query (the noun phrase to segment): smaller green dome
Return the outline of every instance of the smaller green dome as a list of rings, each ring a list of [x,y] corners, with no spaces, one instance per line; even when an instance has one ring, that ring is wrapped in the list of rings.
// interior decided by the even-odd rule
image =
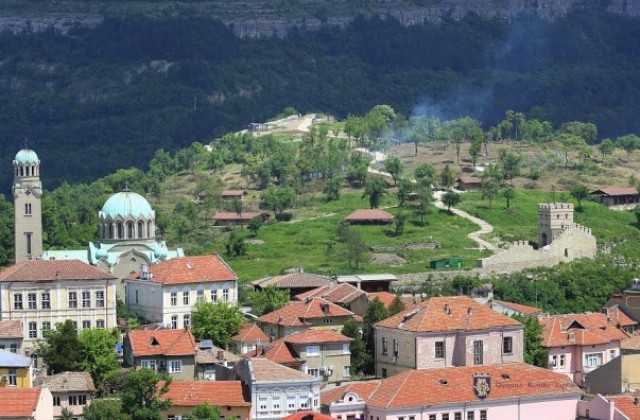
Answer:
[[[40,163],[39,159],[37,155],[33,150],[25,148],[19,151],[15,156],[14,163],[19,164],[38,164]]]
[[[96,258],[99,259],[107,258],[108,257],[108,253],[106,249],[100,248],[99,247],[96,251]]]
[[[158,247],[154,250],[154,254],[155,258],[162,260],[165,260],[167,256],[167,249],[163,247]]]
[[[100,213],[100,217],[122,218],[126,219],[130,217],[137,219],[140,217],[145,218],[155,218],[155,213],[146,199],[137,193],[129,191],[124,191],[112,195],[105,203]]]

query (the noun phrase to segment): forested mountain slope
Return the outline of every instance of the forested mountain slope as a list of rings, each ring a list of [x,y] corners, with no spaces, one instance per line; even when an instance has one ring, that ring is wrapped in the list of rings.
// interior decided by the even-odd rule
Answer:
[[[175,150],[198,140],[205,140],[279,113],[286,105],[304,111],[322,110],[343,117],[350,113],[361,113],[382,102],[407,115],[424,111],[447,119],[469,114],[491,125],[501,118],[507,108],[527,113],[528,117],[555,122],[577,120],[597,123],[601,137],[640,131],[640,86],[639,59],[640,19],[606,12],[605,7],[577,10],[551,22],[528,17],[508,22],[469,15],[460,20],[444,20],[439,24],[403,25],[394,19],[358,18],[344,28],[327,26],[315,31],[292,30],[286,38],[239,39],[223,23],[204,18],[108,18],[94,28],[80,28],[63,35],[51,31],[29,34],[0,33],[0,156],[0,184],[5,192],[9,191],[11,156],[22,147],[25,136],[44,161],[42,172],[45,186],[50,188],[63,182],[89,181],[123,167],[144,166],[158,149]]]

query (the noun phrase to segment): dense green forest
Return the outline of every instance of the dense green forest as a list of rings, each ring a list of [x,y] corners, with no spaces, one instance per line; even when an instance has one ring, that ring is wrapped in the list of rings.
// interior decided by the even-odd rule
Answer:
[[[303,112],[321,110],[343,117],[364,112],[376,104],[387,103],[406,116],[423,111],[446,119],[467,115],[483,120],[486,128],[501,119],[506,109],[523,112],[529,117],[553,122],[580,120],[597,124],[601,138],[639,131],[640,75],[637,71],[640,52],[635,43],[640,37],[640,20],[593,9],[578,11],[552,23],[526,17],[511,24],[469,16],[462,20],[405,27],[392,19],[358,18],[346,28],[326,27],[317,32],[293,31],[286,38],[238,39],[221,23],[201,18],[156,20],[146,18],[108,19],[95,29],[78,29],[65,36],[51,32],[28,34],[0,33],[0,155],[0,184],[8,193],[11,173],[10,158],[22,145],[22,138],[29,138],[31,146],[47,161],[42,170],[45,187],[51,188],[65,182],[88,182],[122,167],[144,167],[157,149],[170,151],[244,127],[248,122],[264,120],[290,105]]]

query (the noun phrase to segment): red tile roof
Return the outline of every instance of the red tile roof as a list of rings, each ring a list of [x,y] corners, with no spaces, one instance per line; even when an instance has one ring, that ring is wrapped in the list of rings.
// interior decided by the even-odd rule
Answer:
[[[635,420],[640,419],[640,406],[636,405],[632,396],[614,396],[610,397],[604,397],[611,401],[615,403],[615,408],[625,415],[628,419]]]
[[[265,215],[268,216],[268,213],[264,212],[243,212],[239,213],[235,212],[218,212],[213,215],[213,220],[226,221],[248,221],[252,218]]]
[[[0,323],[0,338],[23,338],[23,334],[21,324],[21,322],[17,320],[2,320]]]
[[[295,301],[273,312],[261,316],[258,320],[263,323],[273,324],[285,326],[301,326],[306,325],[306,320],[313,319],[327,318],[345,316],[353,316],[353,313],[333,303],[321,298],[316,297],[303,301]]]
[[[532,315],[537,314],[542,312],[542,310],[538,308],[524,305],[506,301],[495,300],[493,301],[507,308],[520,313],[524,315]]]
[[[169,385],[169,391],[161,397],[165,400],[170,399],[173,406],[188,407],[193,407],[205,403],[214,406],[248,407],[252,404],[244,398],[241,381],[172,381]],[[158,388],[164,386],[164,382],[158,382]]]
[[[379,379],[373,380],[358,382],[354,382],[338,387],[330,389],[321,393],[321,405],[329,405],[335,402],[342,400],[347,392],[356,393],[362,400],[367,401],[372,393],[373,393],[383,381]]]
[[[505,315],[498,313],[466,296],[457,296],[453,297],[433,297],[420,303],[414,308],[403,311],[376,324],[375,326],[417,332],[428,332],[462,330],[483,330],[498,327],[504,327],[511,326],[515,327],[522,326],[519,322]]]
[[[287,367],[264,358],[255,358],[250,360],[255,380],[259,382],[273,382],[296,381],[317,381],[319,384],[319,379],[306,374],[300,371]]]
[[[249,193],[245,190],[238,190],[228,189],[230,190],[225,190],[221,192],[222,197],[241,197],[248,194]]]
[[[391,304],[395,298],[395,295],[392,294],[388,292],[369,292],[371,293],[367,293],[367,294],[371,301],[375,300],[377,297],[384,304],[385,308],[389,309],[388,308]]]
[[[353,339],[333,330],[327,329],[311,329],[309,330],[295,333],[289,335],[284,338],[285,342],[298,345],[303,344],[339,343],[346,343],[354,340]]]
[[[616,327],[611,321],[607,320],[607,315],[600,313],[588,313],[586,314],[569,314],[552,316],[540,319],[540,322],[543,327],[542,342],[542,347],[557,347],[575,345],[591,345],[608,343],[614,341],[621,341],[628,337],[628,335]]]
[[[333,303],[348,303],[352,302],[356,299],[365,294],[365,292],[349,283],[335,283],[333,284],[320,287],[295,296],[295,299],[300,300],[304,300],[309,297],[321,297]]]
[[[301,411],[296,413],[295,413],[285,417],[281,418],[281,420],[335,420],[333,417],[323,414],[312,411]]]
[[[42,388],[0,388],[0,418],[31,417],[36,409],[39,401]]]
[[[589,194],[594,194],[612,196],[638,195],[637,189],[633,187],[611,187],[609,188],[601,189],[593,191]]]
[[[287,288],[305,288],[303,287],[315,288],[327,285],[329,283],[330,279],[324,276],[306,273],[292,273],[286,275],[262,278],[254,281],[252,281],[252,285],[262,288],[272,285],[280,289]]]
[[[269,338],[256,324],[252,323],[245,323],[242,327],[241,331],[230,339],[235,342],[256,342],[267,343],[269,342]]]
[[[85,263],[79,260],[27,260],[14,265],[0,272],[0,281],[12,282],[17,281],[34,282],[64,280],[114,280],[118,278],[100,269]]]
[[[394,220],[394,216],[387,212],[383,210],[379,209],[359,209],[345,217],[345,221],[363,221],[372,220],[390,222]]]
[[[458,178],[457,182],[460,182],[466,184],[482,184],[482,179],[478,177],[466,176]]]
[[[638,324],[634,319],[630,318],[618,304],[612,306],[607,309],[607,315],[611,321],[613,323],[617,326],[621,327],[634,326]]]
[[[621,339],[620,345],[620,349],[631,350],[640,350],[640,335],[633,335],[629,337],[622,340]]]
[[[299,366],[302,362],[295,350],[285,342],[284,338],[283,338],[261,346],[258,346],[253,350],[245,354],[244,356],[250,358],[265,358],[279,364],[291,366]]]
[[[224,260],[217,255],[208,255],[204,256],[179,257],[150,266],[148,271],[153,275],[150,281],[163,284],[185,284],[190,283],[213,282],[236,281],[237,276]],[[128,279],[140,279],[140,273],[134,273]]]
[[[178,330],[174,330],[130,331],[128,335],[134,357],[158,355],[172,356],[185,355],[195,355],[195,339],[189,330]]]
[[[479,401],[474,392],[474,374],[490,375],[490,391],[484,402],[511,399],[522,397],[542,397],[555,398],[559,395],[571,393],[578,400],[582,392],[567,375],[525,364],[514,364],[471,366],[409,371],[383,380],[367,401],[368,406],[379,408],[398,408],[455,404]]]

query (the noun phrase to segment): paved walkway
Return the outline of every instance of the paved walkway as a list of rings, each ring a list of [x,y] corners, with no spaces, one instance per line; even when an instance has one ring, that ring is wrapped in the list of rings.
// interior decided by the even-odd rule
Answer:
[[[467,236],[478,244],[481,249],[487,249],[493,251],[497,251],[499,248],[481,238],[481,235],[489,233],[493,231],[493,227],[485,221],[469,214],[469,213],[453,207],[450,209],[454,214],[467,219],[480,226],[480,230],[470,233]],[[446,192],[442,191],[434,191],[435,205],[436,207],[442,209],[446,209],[446,205],[441,201],[442,195]]]

